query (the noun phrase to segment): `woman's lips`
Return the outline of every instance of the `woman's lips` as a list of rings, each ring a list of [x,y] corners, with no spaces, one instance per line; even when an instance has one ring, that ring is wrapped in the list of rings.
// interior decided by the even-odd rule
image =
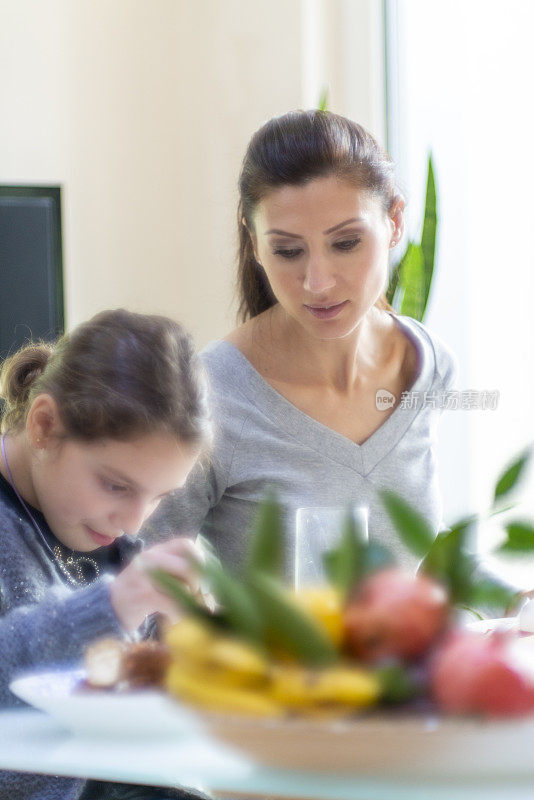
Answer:
[[[104,534],[98,532],[94,530],[88,526],[86,526],[87,531],[95,543],[96,543],[100,546],[107,546],[113,543],[116,537],[112,536],[108,536]]]
[[[348,299],[340,303],[332,305],[305,305],[305,308],[315,317],[321,319],[330,319],[338,315],[342,309],[348,302]]]

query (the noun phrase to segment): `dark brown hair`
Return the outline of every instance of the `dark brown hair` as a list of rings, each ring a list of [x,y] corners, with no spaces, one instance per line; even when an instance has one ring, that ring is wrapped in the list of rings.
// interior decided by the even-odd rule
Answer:
[[[5,400],[1,431],[22,430],[32,401],[38,394],[47,393],[54,397],[67,436],[86,441],[107,438],[124,440],[140,435],[159,432],[168,433],[186,443],[205,445],[211,436],[207,400],[207,386],[190,336],[180,324],[162,316],[139,314],[119,309],[102,312],[59,339],[54,346],[43,343],[30,344],[6,360],[0,373],[0,396]]]
[[[239,179],[238,234],[239,238],[238,267],[239,316],[242,321],[257,315],[274,305],[276,301],[264,272],[256,262],[249,230],[253,230],[253,216],[258,203],[272,190],[287,185],[301,185],[316,178],[331,175],[350,181],[360,188],[372,193],[381,199],[386,213],[390,210],[398,194],[395,187],[393,162],[371,135],[360,125],[344,117],[325,111],[311,110],[307,111],[293,111],[269,120],[253,136],[246,151]],[[382,295],[376,302],[377,307],[393,310]]]

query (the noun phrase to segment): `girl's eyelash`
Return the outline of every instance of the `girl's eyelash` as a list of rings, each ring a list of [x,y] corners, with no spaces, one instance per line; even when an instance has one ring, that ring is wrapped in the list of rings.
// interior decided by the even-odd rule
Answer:
[[[101,479],[102,484],[107,491],[114,492],[125,492],[129,489],[126,486],[114,483],[105,479]]]

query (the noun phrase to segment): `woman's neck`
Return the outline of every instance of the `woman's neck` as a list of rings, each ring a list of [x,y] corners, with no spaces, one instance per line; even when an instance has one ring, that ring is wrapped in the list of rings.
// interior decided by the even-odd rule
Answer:
[[[24,501],[35,508],[39,509],[39,503],[35,491],[32,477],[31,462],[31,451],[27,441],[25,433],[5,435],[3,451],[0,455],[0,472],[7,481],[14,486]]]
[[[316,339],[308,335],[278,304],[257,319],[253,337],[253,349],[263,362],[260,371],[266,377],[275,377],[279,381],[328,387],[337,393],[343,394],[352,392],[357,383],[363,383],[385,367],[391,358],[394,338],[389,335],[395,322],[373,307],[357,327],[346,337],[329,340]]]

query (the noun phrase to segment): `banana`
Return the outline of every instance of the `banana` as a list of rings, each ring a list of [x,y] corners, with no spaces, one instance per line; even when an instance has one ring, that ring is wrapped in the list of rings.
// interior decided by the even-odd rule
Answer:
[[[169,669],[166,678],[166,685],[169,692],[178,698],[188,701],[209,711],[227,713],[232,713],[264,717],[280,717],[285,713],[283,707],[264,692],[241,688],[230,687],[218,684],[215,679],[206,679],[206,675],[195,674],[177,663],[173,663]]]
[[[282,667],[273,671],[271,690],[271,694],[275,701],[283,704],[295,710],[303,710],[331,705],[347,706],[353,709],[367,706],[377,702],[380,696],[380,683],[371,672],[358,668],[338,666],[314,671],[300,667]]]
[[[178,662],[188,662],[200,670],[211,670],[226,684],[254,683],[265,679],[268,673],[268,663],[265,657],[253,647],[236,638],[215,633],[202,623],[186,617],[168,631],[166,641],[171,650],[174,659]]]
[[[204,656],[205,663],[230,676],[235,675],[238,681],[244,680],[249,681],[260,681],[266,678],[268,671],[268,661],[253,648],[244,643],[229,637],[219,637],[210,643]]]
[[[165,635],[165,640],[171,651],[174,656],[190,655],[196,658],[198,655],[203,653],[204,648],[210,644],[214,635],[208,626],[190,616],[185,616],[177,623],[171,626],[167,631]]]
[[[343,604],[341,595],[334,587],[326,586],[320,586],[301,589],[293,595],[296,603],[316,620],[325,631],[338,650],[343,638]]]

